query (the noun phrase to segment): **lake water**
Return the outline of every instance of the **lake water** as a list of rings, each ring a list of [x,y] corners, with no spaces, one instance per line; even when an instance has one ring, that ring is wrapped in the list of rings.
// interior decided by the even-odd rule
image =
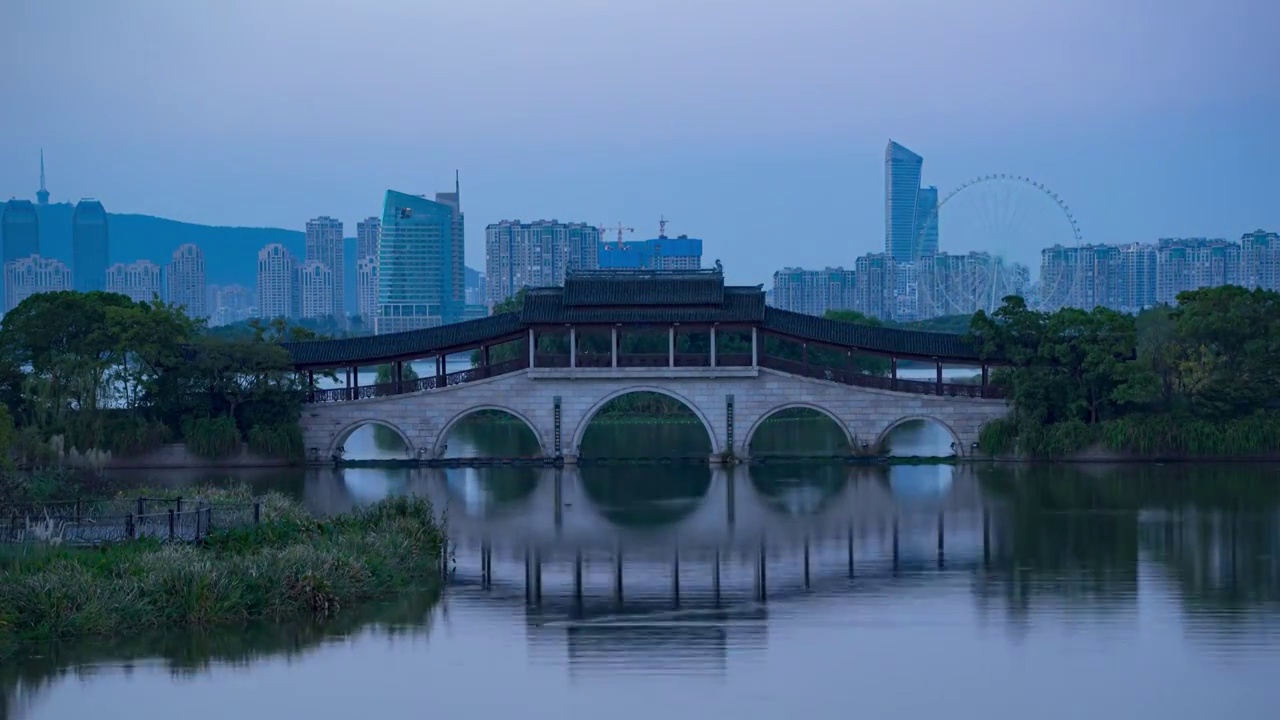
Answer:
[[[594,464],[560,470],[528,467],[432,469],[371,467],[215,474],[143,473],[129,480],[178,486],[235,479],[295,495],[317,513],[338,512],[394,494],[418,492],[448,511],[455,561],[442,599],[413,594],[347,613],[327,625],[271,626],[68,643],[0,668],[1,718],[82,718],[87,716],[381,718],[736,718],[1276,718],[1280,712],[1280,467],[1254,465],[1117,466],[851,465],[780,461],[730,469],[688,464]],[[634,447],[696,449],[699,427],[668,423],[592,427],[598,455]],[[804,455],[841,441],[809,420],[766,425],[760,443]],[[450,438],[451,454],[481,453],[496,443],[527,443],[510,424],[489,422]],[[946,455],[950,439],[941,428],[915,424],[898,430],[891,444],[901,454]],[[348,457],[394,457],[392,441],[362,429],[347,443]]]

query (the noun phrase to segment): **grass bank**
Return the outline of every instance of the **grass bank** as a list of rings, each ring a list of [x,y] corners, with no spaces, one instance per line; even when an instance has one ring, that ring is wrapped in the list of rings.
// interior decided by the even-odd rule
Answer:
[[[95,548],[28,547],[0,550],[0,659],[21,651],[24,647],[59,639],[82,636],[122,635],[168,628],[243,624],[251,622],[333,617],[348,606],[410,589],[436,587],[444,535],[427,500],[397,497],[348,514],[322,519],[311,518],[299,505],[278,495],[263,499],[263,524],[216,533],[197,545],[169,545],[143,540]]]

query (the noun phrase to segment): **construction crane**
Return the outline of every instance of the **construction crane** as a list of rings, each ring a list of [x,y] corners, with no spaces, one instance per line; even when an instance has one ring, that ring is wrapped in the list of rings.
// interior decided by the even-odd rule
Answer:
[[[606,232],[616,230],[617,234],[617,249],[622,249],[623,243],[624,232],[635,232],[634,228],[629,228],[625,227],[619,222],[616,228],[608,228],[601,226],[596,229],[601,233],[602,238]]]
[[[658,238],[665,238],[665,228],[668,222],[664,215],[660,216],[659,231]]]

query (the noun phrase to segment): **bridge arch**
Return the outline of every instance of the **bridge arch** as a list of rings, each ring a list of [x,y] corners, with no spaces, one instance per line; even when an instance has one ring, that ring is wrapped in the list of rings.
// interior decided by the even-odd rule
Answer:
[[[491,404],[470,407],[456,414],[445,423],[436,435],[431,451],[431,458],[439,458],[446,448],[446,441],[451,430],[460,422],[470,416],[483,411],[493,411],[505,413],[521,421],[532,433],[538,445],[540,456],[547,456],[546,444],[537,427],[528,417],[518,411],[506,406]]]
[[[362,418],[349,423],[337,432],[330,443],[326,457],[333,457],[337,452],[338,448],[343,447],[352,434],[361,427],[368,425],[376,425],[384,427],[397,434],[406,445],[407,453],[410,458],[417,458],[417,446],[406,432],[394,423],[380,418]]]
[[[579,452],[588,427],[597,414],[612,400],[629,394],[646,392],[663,395],[678,401],[692,412],[699,420],[707,434],[712,450],[712,454],[719,454],[723,452],[721,441],[715,431],[714,427],[702,409],[697,406],[692,400],[676,392],[659,386],[649,385],[638,385],[613,392],[606,395],[591,406],[578,421],[568,452],[576,456]]]
[[[884,452],[888,438],[895,429],[904,424],[914,421],[924,421],[931,422],[943,428],[950,435],[955,447],[955,454],[957,458],[963,457],[968,453],[960,436],[950,424],[935,416],[924,414],[916,414],[902,417],[889,423],[879,434],[876,440],[875,449],[879,452]]]
[[[778,413],[792,409],[806,409],[815,411],[833,421],[843,434],[849,446],[851,455],[854,452],[856,437],[839,417],[831,411],[819,405],[803,402],[786,402],[773,407],[762,413],[749,428],[743,441],[742,448],[745,455],[749,456],[751,445],[758,430],[766,420]]]

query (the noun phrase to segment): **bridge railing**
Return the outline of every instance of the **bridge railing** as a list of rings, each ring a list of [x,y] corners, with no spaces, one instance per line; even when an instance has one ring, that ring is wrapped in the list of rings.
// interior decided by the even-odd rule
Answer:
[[[458,385],[511,373],[528,367],[528,356],[522,355],[505,361],[486,365],[480,365],[443,375],[436,375],[357,387],[345,387],[311,390],[306,392],[306,401],[312,403],[334,402],[383,397],[417,392]]]
[[[998,398],[1004,396],[996,387],[989,385],[984,386],[976,383],[953,383],[895,378],[870,374],[850,369],[829,367],[763,354],[760,358],[760,366],[795,375],[862,387],[924,395],[977,398]]]
[[[830,367],[766,354],[759,354],[760,366],[796,375],[861,387],[924,395],[977,398],[1000,398],[1004,395],[998,388],[989,384],[944,382],[903,379],[865,373],[849,368]],[[522,353],[517,357],[497,363],[477,366],[443,375],[435,375],[408,380],[357,387],[345,387],[311,390],[306,393],[306,402],[317,403],[334,402],[383,397],[455,386],[519,371],[528,368],[528,357]],[[618,354],[617,367],[669,367],[673,358],[666,353],[656,354]],[[674,358],[676,367],[705,367],[710,365],[709,355],[698,353],[677,353]],[[569,356],[560,354],[538,354],[534,360],[539,368],[569,368]],[[613,358],[601,354],[582,354],[577,359],[578,367],[611,367]],[[726,354],[717,356],[716,365],[720,367],[751,366],[751,356],[743,354]]]

